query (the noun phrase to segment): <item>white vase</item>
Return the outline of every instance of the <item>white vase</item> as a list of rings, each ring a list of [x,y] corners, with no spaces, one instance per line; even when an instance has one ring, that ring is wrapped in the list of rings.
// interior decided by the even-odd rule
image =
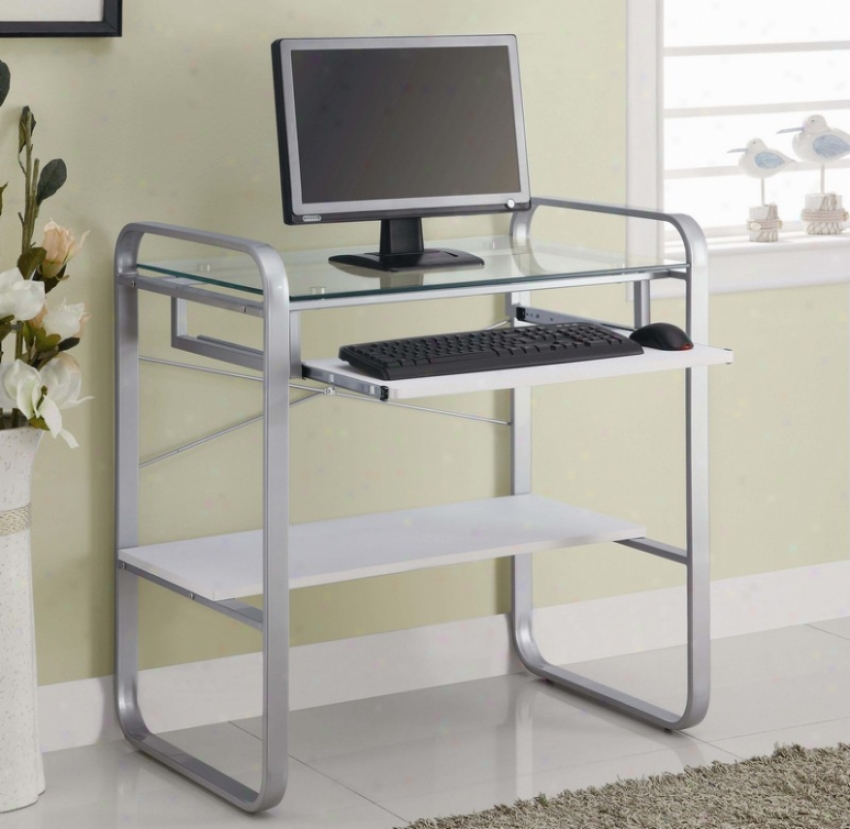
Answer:
[[[0,430],[0,813],[17,809],[33,804],[44,790],[45,785],[38,731],[37,690],[30,542],[30,496],[33,464],[43,431],[28,427]]]

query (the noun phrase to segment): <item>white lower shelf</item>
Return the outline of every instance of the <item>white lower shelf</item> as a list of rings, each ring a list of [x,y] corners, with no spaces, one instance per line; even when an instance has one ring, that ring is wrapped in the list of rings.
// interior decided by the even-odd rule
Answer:
[[[686,351],[668,351],[646,348],[643,354],[531,367],[503,369],[470,373],[387,381],[373,378],[339,359],[320,359],[303,361],[303,377],[387,400],[399,400],[480,391],[497,390],[554,384],[573,381],[733,363],[734,356],[731,350],[696,344],[694,348]]]
[[[298,588],[486,559],[645,536],[645,527],[539,496],[520,495],[292,525],[290,532],[290,588]],[[119,550],[119,560],[207,599],[220,601],[262,594],[262,531],[237,533]]]

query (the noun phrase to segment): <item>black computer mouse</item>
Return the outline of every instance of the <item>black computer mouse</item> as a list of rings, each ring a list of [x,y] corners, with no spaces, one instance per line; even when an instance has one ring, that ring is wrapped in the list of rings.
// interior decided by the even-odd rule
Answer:
[[[630,338],[641,346],[669,351],[693,349],[693,343],[685,332],[676,326],[665,322],[658,322],[649,324],[638,329],[631,334]]]

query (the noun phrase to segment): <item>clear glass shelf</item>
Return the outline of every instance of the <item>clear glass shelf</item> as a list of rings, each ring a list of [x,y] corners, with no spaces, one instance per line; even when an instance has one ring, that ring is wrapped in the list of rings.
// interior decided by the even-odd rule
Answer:
[[[484,260],[484,266],[392,274],[341,266],[328,262],[328,257],[337,253],[359,253],[375,250],[375,245],[332,250],[281,252],[287,274],[292,302],[313,302],[317,300],[373,296],[400,293],[410,294],[467,287],[499,286],[505,283],[535,282],[635,274],[657,274],[685,268],[685,263],[677,260],[660,261],[646,257],[590,250],[564,244],[534,240],[521,244],[514,242],[508,235],[432,241],[430,247],[449,247],[473,253]],[[262,295],[263,291],[258,271],[248,256],[234,255],[210,258],[139,264],[139,271],[144,274],[188,279],[202,284]]]

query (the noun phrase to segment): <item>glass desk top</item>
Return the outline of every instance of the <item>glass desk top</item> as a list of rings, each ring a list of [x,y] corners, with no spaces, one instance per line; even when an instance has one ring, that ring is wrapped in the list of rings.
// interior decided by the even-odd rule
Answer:
[[[473,253],[484,260],[483,266],[396,273],[383,273],[329,263],[328,257],[337,253],[356,253],[376,250],[374,245],[354,246],[338,250],[318,250],[281,252],[288,278],[291,302],[312,303],[324,300],[365,297],[402,293],[407,294],[424,293],[446,289],[496,287],[509,283],[535,283],[597,277],[620,277],[631,274],[661,275],[672,270],[681,271],[687,264],[676,260],[659,261],[648,257],[590,250],[567,244],[535,240],[519,243],[507,235],[447,240],[432,240],[429,247],[449,247]],[[250,257],[241,254],[198,259],[138,264],[139,273],[185,279],[202,284],[262,295],[263,291],[260,275]]]

